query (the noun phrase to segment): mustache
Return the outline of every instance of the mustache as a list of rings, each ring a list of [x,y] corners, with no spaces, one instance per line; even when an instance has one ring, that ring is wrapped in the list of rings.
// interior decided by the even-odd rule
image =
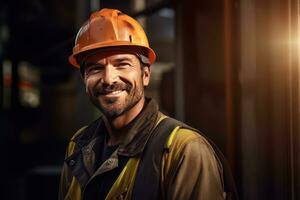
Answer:
[[[99,95],[103,95],[116,91],[121,90],[125,90],[129,92],[131,90],[132,86],[130,84],[122,83],[114,83],[110,85],[104,84],[97,85],[94,91],[94,93],[96,96]]]

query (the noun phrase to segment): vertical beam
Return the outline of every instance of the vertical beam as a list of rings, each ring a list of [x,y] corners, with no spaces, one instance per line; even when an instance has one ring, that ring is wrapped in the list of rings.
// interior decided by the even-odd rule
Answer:
[[[289,84],[289,120],[290,124],[289,139],[290,163],[290,168],[289,172],[290,180],[290,192],[292,200],[300,198],[299,173],[300,166],[298,152],[300,148],[300,134],[299,136],[300,124],[299,117],[300,109],[299,105],[300,95],[299,91],[300,85],[299,76],[300,78],[300,61],[300,17],[300,0],[288,0],[289,20],[289,42],[290,46],[289,61]]]
[[[294,199],[300,199],[300,159],[298,153],[300,149],[300,116],[299,118],[300,112],[300,108],[299,104],[300,98],[300,94],[299,90],[300,86],[300,79],[299,81],[300,75],[300,1],[298,0],[297,0],[292,1],[298,6],[293,6],[297,8],[296,13],[297,19],[296,23],[297,23],[297,47],[296,55],[297,61],[294,68],[296,71],[295,76],[294,80],[297,80],[294,94],[294,101],[297,106],[296,108],[297,112],[298,113],[295,113],[293,128],[294,126],[293,133],[295,134],[291,142],[293,142],[294,146],[293,150],[294,154],[293,159],[294,163],[294,169],[296,169],[292,175],[296,178],[292,180],[294,184],[294,189],[293,187],[295,193],[294,195]],[[293,8],[292,5],[291,8]]]
[[[81,27],[85,20],[87,20],[88,16],[90,11],[87,4],[89,3],[88,1],[76,0],[75,17],[76,26],[75,29],[76,31]]]
[[[233,62],[232,55],[233,57],[233,48],[232,46],[233,42],[232,38],[233,34],[232,32],[233,28],[233,8],[232,10],[233,4],[233,0],[224,0],[224,55],[225,77],[225,89],[226,111],[226,148],[227,156],[233,168],[236,165],[235,160],[236,143],[235,141],[236,137],[234,129],[234,100],[233,81],[234,77]]]
[[[175,75],[174,80],[175,106],[175,118],[179,119],[179,120],[183,121],[185,120],[184,109],[184,75],[183,64],[184,66],[183,57],[183,47],[182,40],[183,36],[182,31],[182,21],[183,15],[182,6],[180,2],[178,2],[176,8],[176,14],[175,19],[176,27],[175,34],[176,32],[176,37],[175,42],[176,40],[176,49],[175,72],[174,70]]]
[[[140,11],[145,10],[146,6],[146,4],[145,0],[133,0],[132,3],[133,12],[135,13],[140,12]],[[145,32],[147,32],[146,29],[147,29],[146,22],[146,17],[142,16],[143,17],[138,17],[137,20],[142,26],[144,28]]]
[[[90,11],[93,12],[94,12],[100,9],[100,0],[90,0]]]
[[[292,75],[293,67],[293,56],[292,54],[293,50],[290,45],[290,47],[288,68],[288,82],[289,88],[288,86],[289,92],[289,119],[290,117],[289,124],[290,128],[289,135],[289,143],[290,161],[289,165],[290,169],[290,188],[291,200],[294,200],[294,154],[293,135],[293,112],[293,79]],[[289,44],[292,44],[293,37],[292,24],[293,18],[292,20],[292,15],[291,0],[288,0],[288,25],[289,29],[288,32],[288,36]]]
[[[261,170],[259,171],[260,157],[258,156],[254,160],[252,155],[258,155],[259,148],[253,148],[253,144],[258,144],[256,117],[256,94],[255,90],[256,86],[256,75],[257,71],[256,60],[256,26],[255,15],[256,17],[255,2],[252,0],[241,0],[240,15],[241,50],[240,55],[241,64],[240,71],[240,83],[241,95],[240,100],[241,104],[240,111],[241,109],[240,118],[240,130],[241,134],[240,147],[241,157],[240,161],[242,182],[242,188],[241,189],[243,194],[242,199],[259,199],[259,188],[257,183],[259,182]],[[247,169],[243,170],[245,166]],[[253,174],[257,174],[254,177]]]

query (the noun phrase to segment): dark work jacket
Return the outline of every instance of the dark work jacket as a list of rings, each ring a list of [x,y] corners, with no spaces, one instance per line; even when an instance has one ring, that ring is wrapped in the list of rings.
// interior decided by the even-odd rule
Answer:
[[[127,161],[132,158],[139,159],[155,127],[159,122],[165,116],[159,112],[157,104],[152,100],[147,100],[146,104],[140,114],[126,127],[128,130],[125,138],[116,151],[97,169],[95,169],[95,164],[97,152],[96,145],[105,142],[105,136],[106,128],[101,118],[97,120],[90,125],[79,130],[73,137],[68,147],[62,173],[60,185],[59,199],[70,199],[74,200],[81,199],[86,199],[90,200],[98,198],[93,192],[97,189],[97,182],[101,181],[101,177],[109,175],[113,170],[117,170],[121,171],[126,162],[122,163],[122,159]],[[226,194],[224,192],[222,166],[210,144],[200,135],[192,130],[177,128],[172,133],[166,147],[169,150],[164,154],[161,169],[161,197],[164,199],[201,199],[205,200],[214,199],[225,199]],[[129,187],[125,183],[119,191],[124,191],[117,195],[115,199],[131,199]]]

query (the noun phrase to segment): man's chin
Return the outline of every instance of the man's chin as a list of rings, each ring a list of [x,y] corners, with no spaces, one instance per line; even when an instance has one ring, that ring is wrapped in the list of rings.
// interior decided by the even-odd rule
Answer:
[[[104,116],[106,116],[108,118],[113,119],[118,117],[122,115],[123,114],[123,110],[117,109],[108,109],[100,108],[100,110]]]
[[[123,114],[124,113],[124,109],[119,103],[114,101],[115,102],[107,102],[107,101],[104,103],[97,102],[97,105],[95,104],[101,112],[102,114],[108,118],[115,118]]]
[[[123,99],[119,97],[120,98],[109,98],[109,102],[108,99],[101,98],[103,99],[98,99],[95,101],[93,101],[94,105],[102,112],[102,114],[108,118],[113,119],[118,117],[129,111],[139,102],[140,98],[133,99],[130,101],[126,101],[126,99]]]

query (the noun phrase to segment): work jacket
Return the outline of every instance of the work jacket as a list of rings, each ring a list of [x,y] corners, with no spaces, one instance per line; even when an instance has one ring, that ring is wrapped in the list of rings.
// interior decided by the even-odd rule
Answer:
[[[106,199],[132,199],[132,191],[134,186],[134,182],[141,156],[154,129],[166,116],[159,112],[156,103],[152,100],[147,100],[142,111],[132,122],[125,138],[116,151],[97,169],[95,169],[96,155],[97,150],[95,147],[99,140],[105,141],[105,136],[102,134],[106,128],[104,123],[101,118],[97,120],[87,127],[83,127],[74,135],[69,144],[67,149],[65,161],[63,166],[60,184],[59,195],[59,200],[90,200],[95,199],[89,195],[90,186],[94,182],[100,179],[103,174],[108,174],[114,169],[119,168],[119,157],[128,157],[128,161],[106,197]],[[225,199],[222,164],[220,162],[213,149],[206,139],[194,131],[189,129],[177,127],[170,134],[165,146],[166,150],[162,158],[161,167],[160,190],[160,198],[170,200],[176,199],[183,200],[193,199],[206,200],[214,200]]]

